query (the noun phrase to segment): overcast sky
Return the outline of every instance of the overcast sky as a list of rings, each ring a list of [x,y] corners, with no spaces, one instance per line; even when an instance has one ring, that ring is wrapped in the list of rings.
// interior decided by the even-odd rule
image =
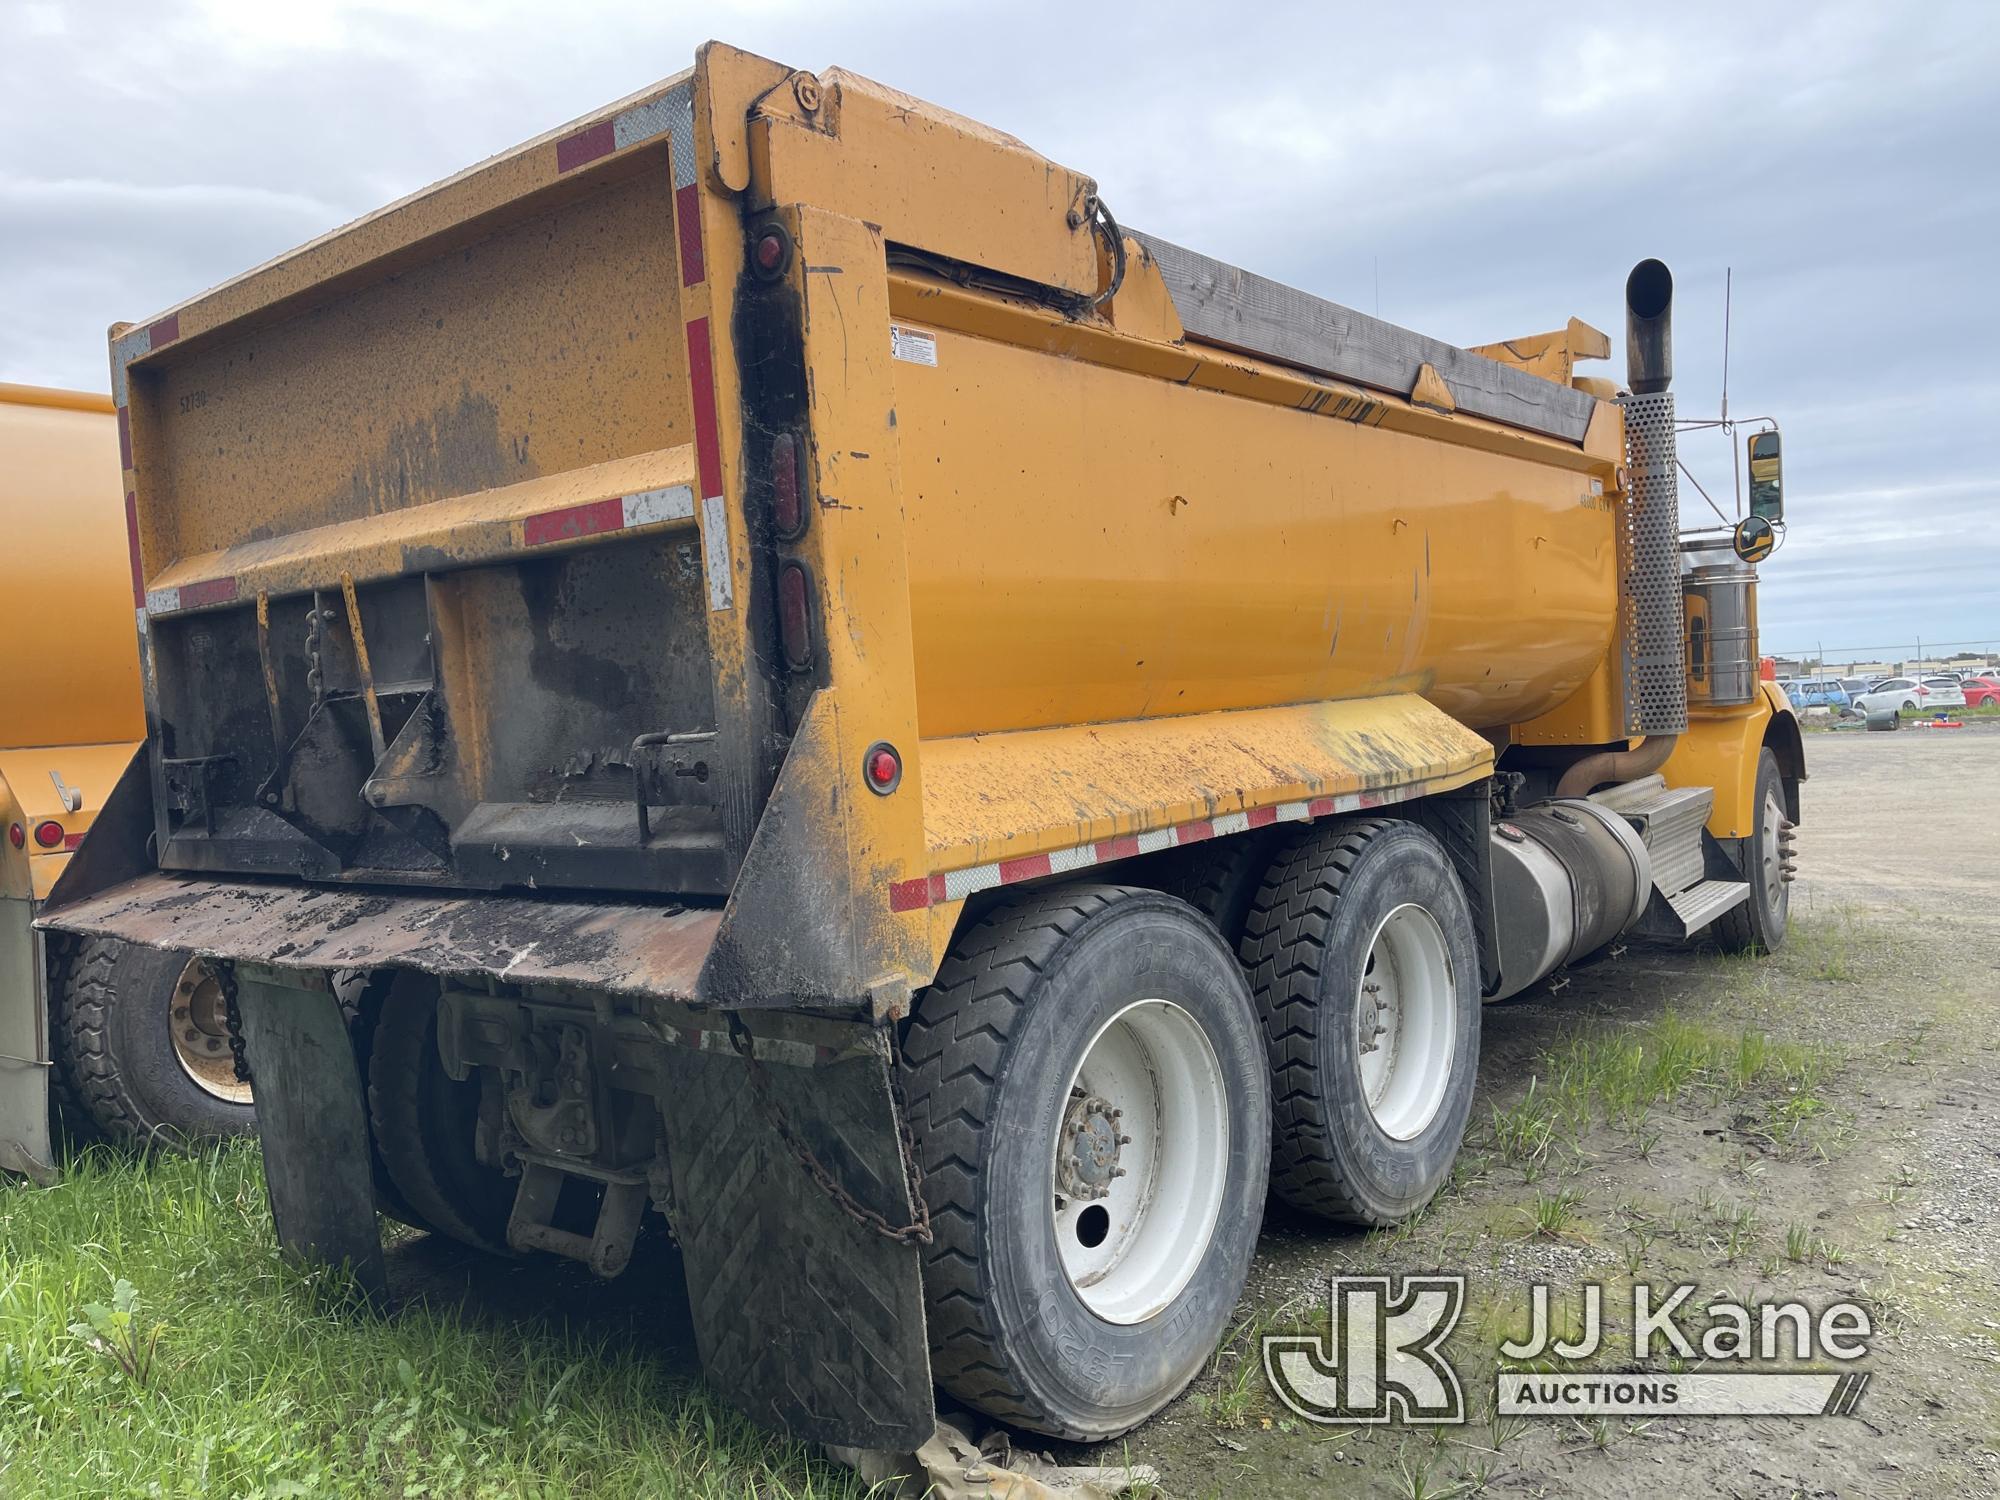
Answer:
[[[584,0],[0,0],[0,379],[104,389],[106,324],[143,317],[362,212],[688,65],[699,41],[715,36],[801,67],[844,66],[988,122],[1095,178],[1120,220],[1436,336],[1471,344],[1547,329],[1575,314],[1620,338],[1622,276],[1638,257],[1661,255],[1677,274],[1677,383],[1682,415],[1713,411],[1720,395],[1724,268],[1734,267],[1731,409],[1783,422],[1791,532],[1760,594],[1766,650],[2000,640],[2000,313],[2000,5],[1354,6],[1004,4],[845,8],[826,4],[602,4]],[[1726,510],[1732,506],[1727,444],[1684,439],[1683,455]],[[1708,513],[1688,489],[1683,514]]]

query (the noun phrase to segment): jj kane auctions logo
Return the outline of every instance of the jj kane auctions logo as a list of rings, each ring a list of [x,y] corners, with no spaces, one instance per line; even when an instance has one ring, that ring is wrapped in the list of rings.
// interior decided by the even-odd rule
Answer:
[[[1634,1365],[1660,1359],[1668,1368],[1577,1369],[1573,1364],[1605,1353],[1604,1287],[1589,1283],[1581,1288],[1582,1327],[1573,1339],[1554,1335],[1549,1286],[1531,1286],[1529,1337],[1500,1344],[1498,1352],[1506,1363],[1560,1365],[1558,1373],[1504,1369],[1497,1377],[1495,1412],[1502,1415],[1843,1415],[1853,1412],[1870,1378],[1865,1372],[1758,1368],[1774,1364],[1851,1363],[1865,1357],[1872,1328],[1866,1308],[1840,1301],[1817,1311],[1800,1302],[1750,1304],[1718,1299],[1696,1309],[1694,1285],[1659,1288],[1642,1282],[1632,1287],[1629,1356]],[[1457,1424],[1467,1420],[1462,1382],[1444,1347],[1464,1312],[1465,1276],[1331,1277],[1325,1331],[1264,1336],[1263,1363],[1272,1390],[1293,1412],[1317,1423]]]

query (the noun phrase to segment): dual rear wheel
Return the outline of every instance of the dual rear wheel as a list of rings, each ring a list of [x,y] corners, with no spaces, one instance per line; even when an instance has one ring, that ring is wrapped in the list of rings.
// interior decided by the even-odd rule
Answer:
[[[924,1264],[934,1375],[943,1389],[990,1415],[1054,1436],[1099,1441],[1131,1429],[1181,1391],[1213,1350],[1245,1284],[1269,1187],[1292,1204],[1333,1219],[1387,1224],[1422,1207],[1447,1176],[1469,1111],[1479,1020],[1478,971],[1469,906],[1437,841],[1413,824],[1383,820],[1317,827],[1277,853],[1257,879],[1222,881],[1214,896],[1245,929],[1238,955],[1207,913],[1162,891],[1105,885],[1063,885],[996,906],[964,931],[912,1017],[904,1044],[904,1083],[936,1239]]]

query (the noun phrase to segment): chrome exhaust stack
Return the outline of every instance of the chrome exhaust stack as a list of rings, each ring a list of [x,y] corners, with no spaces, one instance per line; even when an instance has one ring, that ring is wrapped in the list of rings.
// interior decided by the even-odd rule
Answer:
[[[1688,727],[1684,613],[1680,572],[1678,475],[1671,342],[1673,278],[1664,263],[1650,258],[1635,266],[1626,281],[1628,393],[1619,399],[1625,411],[1628,487],[1620,530],[1621,655],[1625,732],[1634,736],[1677,736]]]
[[[1646,259],[1633,268],[1626,283],[1628,387],[1635,395],[1652,395],[1668,391],[1673,375],[1671,333],[1673,278],[1667,265],[1656,259]]]

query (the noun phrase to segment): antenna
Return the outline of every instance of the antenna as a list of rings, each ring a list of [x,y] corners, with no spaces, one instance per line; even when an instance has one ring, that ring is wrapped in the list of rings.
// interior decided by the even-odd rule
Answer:
[[[1725,267],[1725,312],[1721,404],[1720,412],[1722,429],[1731,447],[1736,516],[1740,520],[1743,515],[1741,460],[1730,423],[1728,395],[1731,321],[1733,308],[1733,267]]]
[[[1728,420],[1728,398],[1731,309],[1733,290],[1733,267],[1725,267],[1725,311],[1724,344],[1722,366],[1721,417],[1726,426]]]

